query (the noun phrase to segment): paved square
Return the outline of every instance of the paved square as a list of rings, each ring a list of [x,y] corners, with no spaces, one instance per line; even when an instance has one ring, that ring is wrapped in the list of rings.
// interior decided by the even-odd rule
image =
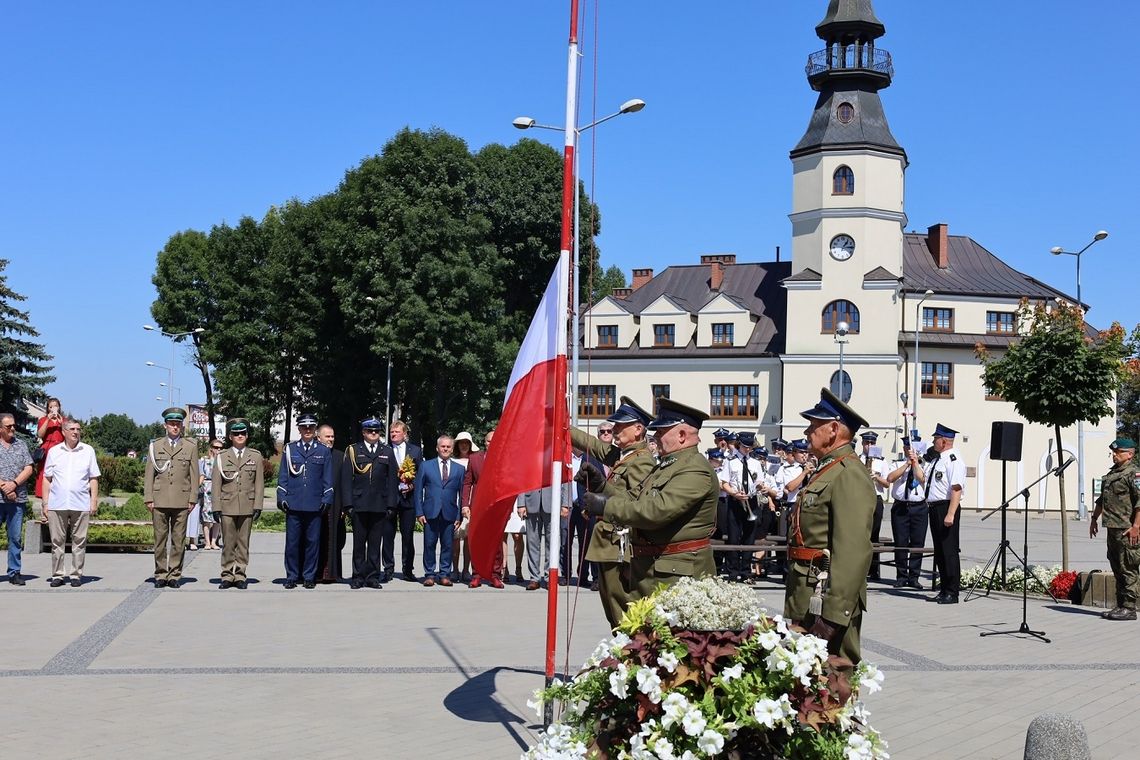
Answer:
[[[282,535],[256,534],[250,590],[218,592],[218,552],[188,553],[187,584],[177,591],[151,589],[149,554],[88,554],[88,581],[81,589],[47,587],[48,555],[26,556],[25,572],[35,576],[23,589],[0,583],[0,602],[10,639],[0,654],[0,692],[9,718],[5,749],[26,758],[339,757],[419,758],[436,753],[465,758],[516,758],[538,729],[525,702],[543,679],[545,591],[427,588],[397,579],[380,591],[333,586],[287,591],[280,586]],[[868,700],[873,722],[887,737],[893,758],[1021,758],[1026,727],[1042,711],[1070,712],[1085,724],[1097,760],[1136,757],[1135,741],[1126,735],[1140,697],[1139,624],[1102,622],[1097,610],[1029,598],[1028,625],[1045,631],[1052,644],[1019,635],[978,637],[985,630],[1017,630],[1021,619],[1021,598],[997,594],[953,607],[930,604],[926,594],[874,584],[863,631],[865,656],[886,669],[885,690]],[[575,620],[567,658],[565,625],[560,631],[558,664],[574,671],[606,630],[596,594],[571,588],[560,602],[560,620]],[[999,540],[997,519],[984,522],[967,513],[963,531],[963,567],[984,563]],[[1032,515],[1030,522],[1030,561],[1052,564],[1060,560],[1059,522]],[[1073,568],[1105,568],[1103,541],[1088,539],[1086,522],[1070,524]],[[774,610],[782,607],[782,587],[761,583],[757,591]],[[1021,518],[1011,514],[1011,540],[1021,552]]]

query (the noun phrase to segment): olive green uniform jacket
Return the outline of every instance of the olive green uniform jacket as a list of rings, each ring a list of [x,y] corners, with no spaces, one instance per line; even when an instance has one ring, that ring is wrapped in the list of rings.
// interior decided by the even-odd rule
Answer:
[[[571,439],[574,446],[588,453],[611,469],[609,482],[616,491],[628,491],[640,483],[653,469],[654,461],[645,442],[640,441],[624,451],[576,428],[571,428]],[[585,558],[589,561],[602,562],[620,562],[619,539],[616,533],[617,527],[607,520],[601,519],[596,523]],[[623,560],[628,562],[628,556]]]
[[[604,517],[610,522],[631,526],[633,547],[648,545],[662,547],[672,543],[709,538],[714,529],[720,484],[714,471],[697,447],[689,447],[662,457],[645,479],[628,490],[614,492],[606,503]],[[636,547],[630,560],[632,593],[631,600],[649,596],[660,584],[671,585],[684,576],[700,577],[715,574],[715,567],[711,545],[691,551],[653,556],[636,556]]]
[[[798,516],[802,545],[808,548],[831,550],[828,586],[822,596],[822,617],[834,625],[846,628],[837,653],[856,663],[860,660],[859,631],[862,611],[867,609],[866,578],[872,556],[871,531],[876,501],[875,489],[869,473],[848,444],[832,452],[821,460],[815,474],[799,492],[794,509]],[[789,558],[784,616],[810,628],[809,603],[817,582],[818,562],[793,561]],[[789,526],[789,546],[799,545]]]
[[[196,504],[198,491],[198,455],[196,443],[182,436],[172,448],[166,436],[153,441],[148,452],[153,455],[153,460],[146,463],[144,482],[144,502],[153,502],[155,508],[188,510],[191,504]]]
[[[212,483],[212,505],[214,510],[228,516],[252,515],[255,510],[261,510],[264,497],[264,479],[263,458],[260,452],[247,446],[239,459],[235,449],[229,448],[222,452],[215,458]]]
[[[1108,560],[1116,581],[1117,607],[1136,611],[1140,590],[1140,547],[1131,545],[1123,535],[1124,531],[1132,526],[1134,512],[1140,505],[1140,488],[1137,484],[1136,477],[1140,470],[1132,459],[1126,463],[1112,467],[1102,480],[1101,493],[1096,502],[1096,508],[1101,511],[1101,521],[1106,531]]]

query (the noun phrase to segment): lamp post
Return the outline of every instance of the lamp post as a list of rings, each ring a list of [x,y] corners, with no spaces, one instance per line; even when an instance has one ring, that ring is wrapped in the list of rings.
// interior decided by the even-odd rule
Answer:
[[[571,396],[574,400],[571,410],[571,425],[578,426],[579,349],[580,337],[579,315],[580,311],[580,289],[577,285],[577,277],[580,265],[580,238],[578,226],[579,215],[578,166],[577,142],[582,133],[618,116],[629,113],[636,113],[645,107],[645,101],[636,98],[625,101],[617,111],[580,128],[573,128],[574,151],[573,176],[573,237],[572,260],[570,281],[572,304],[571,339]],[[521,116],[514,119],[512,123],[515,128],[522,130],[534,128],[563,132],[565,128],[537,123],[533,117]]]
[[[179,403],[181,403],[181,388],[172,386],[171,385],[170,390],[176,392],[179,399]],[[166,387],[169,385],[164,382],[159,382],[160,387]]]
[[[837,324],[833,338],[839,347],[838,391],[836,395],[846,404],[850,399],[845,392],[844,353],[844,347],[848,341],[847,337],[849,333],[849,326],[847,322],[842,321]]]
[[[171,345],[172,355],[171,364],[168,369],[170,374],[170,389],[167,396],[172,399],[171,394],[173,390],[174,380],[174,367],[176,363],[176,344],[178,340],[185,337],[205,332],[205,328],[199,327],[189,331],[177,333],[172,333],[162,330],[152,324],[143,325],[143,329],[149,331],[155,331],[171,339]],[[148,366],[158,366],[148,362]]]
[[[173,399],[172,395],[173,391],[173,368],[161,365],[158,364],[152,361],[145,362],[146,366],[167,370],[169,381],[166,385],[168,396],[167,404],[172,405],[173,403]]]
[[[921,364],[919,360],[919,338],[921,311],[921,306],[928,298],[934,294],[933,290],[927,289],[920,300],[916,304],[915,310],[916,314],[914,327],[915,331],[915,367],[914,400],[911,419],[912,429],[911,434],[912,440],[918,438],[917,408],[921,394]]]
[[[1084,436],[1083,420],[1078,420],[1078,451],[1077,455],[1078,471],[1078,509],[1077,518],[1083,520],[1087,516],[1085,485]],[[1051,249],[1052,255],[1073,255],[1076,259],[1076,281],[1078,306],[1082,312],[1082,330],[1084,322],[1083,318],[1084,308],[1081,293],[1081,271],[1080,267],[1081,255],[1096,243],[1108,237],[1109,233],[1103,229],[1094,234],[1094,239],[1077,252],[1067,251],[1058,246]],[[1060,451],[1057,457],[1061,457]]]

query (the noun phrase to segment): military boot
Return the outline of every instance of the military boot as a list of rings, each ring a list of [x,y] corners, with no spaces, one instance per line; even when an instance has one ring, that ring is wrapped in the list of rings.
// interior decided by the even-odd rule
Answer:
[[[1111,611],[1106,617],[1106,619],[1116,621],[1137,620],[1136,609],[1119,608]]]

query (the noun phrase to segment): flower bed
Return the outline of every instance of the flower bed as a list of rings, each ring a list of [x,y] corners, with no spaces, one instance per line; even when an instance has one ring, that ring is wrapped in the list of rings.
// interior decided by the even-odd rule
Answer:
[[[562,715],[522,758],[597,758],[683,760],[712,757],[799,760],[811,758],[886,758],[886,744],[869,724],[860,694],[879,691],[884,676],[868,662],[854,667],[847,660],[827,654],[826,643],[777,617],[764,616],[753,590],[708,577],[702,580],[684,579],[676,585],[630,605],[614,637],[601,642],[573,680],[555,683],[528,703],[541,715],[547,701],[562,703]]]
[[[1007,567],[1007,583],[1003,590],[999,569],[997,573],[992,573],[992,568],[982,575],[983,567],[977,566],[962,572],[960,588],[967,589],[972,588],[981,578],[978,588],[1020,592],[1025,585],[1027,576],[1020,566]],[[1044,589],[1050,588],[1054,580],[1062,571],[1060,566],[1047,567],[1035,565],[1029,565],[1029,572],[1036,580],[1029,581],[1028,592],[1044,595]]]

